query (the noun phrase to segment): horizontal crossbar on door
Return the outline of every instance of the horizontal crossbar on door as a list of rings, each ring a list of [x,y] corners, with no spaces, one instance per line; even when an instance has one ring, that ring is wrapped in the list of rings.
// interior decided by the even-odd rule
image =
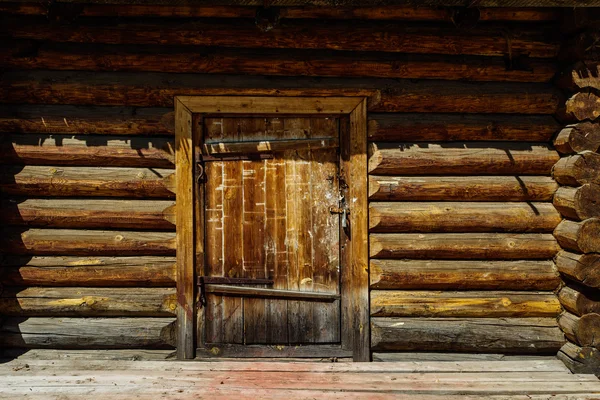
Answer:
[[[274,289],[250,287],[244,287],[225,285],[206,284],[204,288],[206,293],[213,293],[234,296],[251,297],[289,299],[311,301],[332,302],[340,299],[339,294],[328,293]]]

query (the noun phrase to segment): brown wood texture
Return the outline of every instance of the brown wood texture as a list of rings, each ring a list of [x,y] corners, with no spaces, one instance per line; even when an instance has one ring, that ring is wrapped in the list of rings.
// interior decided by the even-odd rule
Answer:
[[[586,150],[596,152],[600,149],[600,125],[588,121],[576,124],[570,125],[561,130],[554,140],[554,146],[561,154],[570,154],[582,152]]]
[[[546,145],[538,144],[484,143],[417,144],[407,143],[371,143],[369,149],[369,173],[383,175],[536,175],[549,175],[553,166],[560,158],[557,152]]]
[[[565,121],[595,121],[600,115],[600,96],[593,92],[578,92],[569,98],[566,102],[563,109],[562,107],[559,111],[558,116]]]
[[[5,288],[0,297],[0,311],[4,316],[25,317],[148,317],[166,317],[171,316],[175,313],[176,301],[174,289],[150,288],[137,288],[133,291],[129,289],[103,288],[45,288],[32,287],[28,288]]]
[[[205,286],[206,293],[215,293],[223,295],[235,296],[253,299],[253,298],[264,299],[272,298],[279,299],[287,299],[305,301],[310,301],[333,302],[339,299],[340,296],[336,294],[324,293],[313,291],[307,291],[275,289],[256,287],[247,287],[231,285],[209,284]],[[249,329],[255,328],[252,325]]]
[[[480,261],[400,260],[370,260],[370,281],[372,289],[435,290],[553,290],[559,285],[560,279],[553,263],[548,261]]]
[[[216,157],[221,156],[234,155],[247,156],[251,157],[256,154],[272,153],[283,152],[289,150],[305,151],[335,148],[339,147],[339,138],[334,138],[309,139],[295,140],[267,140],[243,142],[216,142],[203,145],[205,152]]]
[[[557,83],[559,86],[574,92],[591,88],[593,89],[600,90],[600,62],[592,62],[588,61],[584,62],[580,61],[563,73],[558,77]]]
[[[51,165],[104,166],[121,167],[141,167],[174,168],[174,154],[173,143],[170,139],[158,138],[141,138],[132,141],[130,137],[124,137],[52,135],[19,135],[3,135],[0,144],[0,155],[2,164]]]
[[[485,115],[462,115],[430,114],[425,118],[418,114],[408,113],[404,114],[369,114],[369,139],[373,141],[425,142],[448,141],[510,141],[549,142],[559,128],[559,124],[552,118],[547,116]]]
[[[430,351],[486,352],[519,353],[556,353],[564,343],[563,336],[554,318],[393,318],[372,317],[372,333],[371,342],[373,350],[409,351],[426,348]]]
[[[430,113],[433,108],[440,113],[477,113],[554,114],[562,101],[562,95],[550,85],[520,83],[516,84],[487,82],[475,85],[463,82],[394,80],[388,79],[323,79],[317,80],[300,77],[288,78],[220,75],[160,74],[147,73],[134,75],[123,73],[96,73],[49,71],[29,73],[11,71],[3,74],[3,79],[0,83],[0,102],[32,104],[64,104],[163,107],[173,107],[173,97],[177,95],[198,96],[212,95],[297,96],[364,96],[369,98],[369,111],[384,112]]]
[[[564,286],[558,294],[558,298],[562,306],[568,311],[578,316],[582,316],[589,313],[593,313],[600,314],[600,295],[596,292],[584,287],[578,285],[570,284],[568,286]]]
[[[115,200],[79,199],[75,200],[55,199],[14,199],[0,202],[0,220],[3,224],[18,226],[59,228],[116,229],[129,229],[163,231],[171,231],[175,230],[174,222],[175,218],[175,202],[167,200]]]
[[[577,186],[588,183],[600,184],[600,154],[589,151],[583,151],[581,153],[560,159],[553,168],[552,175],[556,181],[563,185]]]
[[[589,287],[596,288],[600,288],[600,255],[592,253],[593,254],[577,254],[566,251],[560,251],[556,257],[556,264],[560,272],[575,281]]]
[[[369,207],[369,231],[378,233],[459,232],[552,232],[561,221],[561,217],[552,204],[546,203],[448,202],[372,202]]]
[[[239,48],[283,48],[394,52],[401,53],[425,53],[457,55],[505,56],[508,45],[514,55],[525,54],[531,57],[552,58],[558,54],[559,44],[557,40],[548,40],[550,27],[517,29],[504,25],[490,25],[470,29],[468,33],[444,27],[413,24],[389,24],[358,21],[346,22],[311,21],[307,22],[290,20],[265,32],[258,29],[253,21],[240,20],[234,25],[208,21],[190,23],[175,21],[160,21],[147,23],[123,22],[114,24],[90,23],[57,26],[49,23],[43,18],[22,17],[4,20],[5,31],[13,38],[63,42],[143,45],[154,44],[234,47]]]
[[[5,318],[0,326],[0,346],[5,347],[35,348],[96,349],[157,348],[172,348],[175,342],[173,318],[41,318]]]
[[[564,362],[567,367],[575,374],[596,374],[600,366],[600,352],[598,349],[590,347],[580,347],[567,341],[561,348],[557,355],[557,358]]]
[[[558,242],[564,249],[577,251],[584,253],[596,253],[600,252],[600,237],[598,233],[600,229],[600,218],[590,218],[580,222],[576,222],[568,220],[564,220],[555,228],[554,235]]]
[[[558,318],[558,324],[569,340],[583,347],[593,347],[600,350],[600,314],[596,313],[589,313],[585,314],[580,317],[565,310]]]
[[[407,258],[426,259],[471,259],[490,260],[515,259],[552,259],[561,248],[554,237],[550,234],[519,234],[497,233],[440,233],[434,234],[400,233],[398,234],[370,234],[370,256],[374,258],[382,258],[403,259]]]
[[[10,230],[4,229],[3,234],[4,241],[0,241],[0,249],[4,254],[25,255],[37,255],[114,256],[139,255],[142,250],[145,255],[175,255],[175,233],[169,232],[112,231],[61,229],[31,229],[20,231],[16,229]]]
[[[531,176],[492,176],[488,177],[474,176],[469,177],[433,176],[412,177],[408,176],[382,176],[370,175],[369,180],[369,200],[390,201],[508,201],[551,201],[559,186],[551,177]]]
[[[561,312],[560,304],[553,292],[499,292],[495,291],[483,292],[449,292],[372,290],[370,298],[370,313],[372,317],[453,317],[474,318],[483,317],[488,318],[499,317],[555,317]]]
[[[584,220],[588,218],[596,217],[600,217],[600,185],[587,183],[577,188],[563,186],[558,189],[554,196],[553,203],[556,208],[563,216],[576,220]]]
[[[42,256],[6,256],[3,260],[0,269],[0,282],[6,286],[20,286],[81,287],[174,287],[176,280],[175,257],[155,256],[143,256],[143,250],[138,250],[135,256],[123,257],[90,256],[86,257]]]

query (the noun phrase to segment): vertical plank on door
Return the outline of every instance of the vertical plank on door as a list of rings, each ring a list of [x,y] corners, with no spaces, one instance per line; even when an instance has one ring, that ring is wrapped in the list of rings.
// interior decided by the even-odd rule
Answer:
[[[193,185],[194,189],[194,212],[195,218],[194,222],[195,250],[195,276],[203,276],[205,273],[205,186],[202,182],[202,177],[197,174],[201,171],[197,171],[194,175]],[[194,161],[196,161],[198,157],[202,153],[201,146],[204,140],[204,128],[203,115],[199,114],[193,114],[192,122],[193,126]],[[196,312],[196,343],[204,343],[204,322],[205,312]],[[195,289],[196,295],[195,302],[198,302],[199,291]]]

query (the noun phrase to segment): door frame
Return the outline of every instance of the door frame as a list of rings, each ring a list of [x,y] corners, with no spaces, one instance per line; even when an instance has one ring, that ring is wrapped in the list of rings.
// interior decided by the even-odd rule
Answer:
[[[352,351],[353,361],[370,361],[368,248],[367,151],[367,98],[352,96],[310,97],[243,96],[176,96],[174,100],[175,106],[176,212],[177,308],[177,323],[176,338],[178,359],[191,359],[195,357],[196,343],[196,271],[204,266],[204,243],[203,230],[196,227],[203,227],[203,214],[195,211],[203,209],[203,185],[195,184],[195,165],[199,153],[199,135],[194,135],[195,127],[203,124],[202,114],[280,115],[323,116],[337,115],[348,117],[348,127],[341,123],[340,142],[340,172],[348,186],[345,196],[350,204],[349,223],[351,234],[339,239],[343,248],[341,263],[341,349]]]

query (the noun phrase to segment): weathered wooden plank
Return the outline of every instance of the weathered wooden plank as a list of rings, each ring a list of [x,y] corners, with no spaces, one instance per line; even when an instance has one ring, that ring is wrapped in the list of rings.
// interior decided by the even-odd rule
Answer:
[[[592,253],[593,254],[577,254],[566,251],[559,251],[555,260],[559,271],[571,279],[588,287],[596,288],[600,288],[600,255]]]
[[[431,351],[467,351],[484,353],[488,352],[517,353],[554,353],[564,344],[563,334],[558,327],[554,318],[471,318],[372,318],[372,333],[371,342],[373,350],[411,351],[426,348]]]
[[[597,152],[600,148],[600,125],[588,121],[576,124],[570,125],[561,130],[554,140],[554,146],[561,154],[571,154],[586,151],[590,151]]]
[[[206,144],[204,147],[206,153],[216,156],[221,155],[231,155],[238,154],[251,155],[257,153],[268,153],[281,152],[291,150],[305,151],[327,149],[339,147],[339,138],[323,138],[321,139],[291,140],[268,140],[253,142],[243,142],[231,143],[223,142]]]
[[[233,47],[238,48],[282,48],[393,52],[400,53],[424,53],[458,55],[504,56],[507,51],[506,35],[511,36],[510,45],[513,54],[526,54],[531,57],[552,58],[558,55],[559,42],[550,38],[550,27],[545,26],[535,29],[519,29],[504,25],[494,25],[478,26],[466,32],[441,26],[410,24],[386,24],[357,21],[332,23],[327,21],[299,21],[289,20],[282,26],[275,25],[267,31],[258,30],[254,21],[240,20],[234,25],[202,20],[193,23],[163,20],[140,23],[131,21],[111,24],[96,23],[58,26],[48,23],[45,18],[33,17],[19,17],[5,20],[5,31],[14,38],[62,42],[147,45],[154,44]]]
[[[133,291],[129,289],[108,288],[47,288],[32,287],[28,288],[5,288],[0,296],[0,311],[3,315],[19,317],[88,317],[92,316],[105,317],[159,317],[170,316],[175,313],[176,301],[174,289],[150,288],[137,288]]]
[[[561,217],[552,204],[546,203],[450,202],[372,202],[369,206],[369,231],[378,233],[453,232],[552,232],[561,221]]]
[[[0,140],[0,150],[1,164],[51,165],[105,166],[118,167],[139,167],[174,168],[174,153],[173,140],[159,137],[149,138],[139,137],[134,139],[130,137],[98,136],[84,136],[33,134],[24,135],[20,134],[16,135],[1,135]]]
[[[369,149],[369,173],[383,175],[549,175],[554,165],[560,158],[559,154],[547,145],[540,144],[510,143],[465,143],[431,144],[422,145],[409,143],[371,143]]]
[[[247,345],[233,344],[210,344],[206,347],[197,349],[198,357],[207,359],[216,358],[242,359],[245,358],[257,358],[261,359],[266,358],[278,359],[285,358],[309,359],[322,358],[343,358],[352,357],[351,351],[343,350],[339,345],[321,344],[317,345],[313,344],[300,345],[261,345],[251,344]]]
[[[554,196],[553,203],[556,208],[562,215],[575,220],[583,220],[589,218],[600,216],[600,208],[597,204],[600,198],[600,185],[588,183],[576,188],[563,186],[558,189]]]
[[[369,178],[369,200],[400,201],[548,201],[552,199],[559,185],[550,177],[530,176],[501,176],[485,177],[477,176],[469,177],[437,176],[433,177],[387,176],[371,176]]]
[[[371,260],[370,265],[371,269],[370,282],[372,289],[419,289],[442,290],[553,290],[559,285],[560,279],[555,267],[551,261],[451,261],[391,260]]]
[[[569,283],[569,285],[562,288],[558,294],[558,298],[562,306],[570,312],[578,316],[582,316],[589,313],[593,313],[600,314],[600,294],[599,294],[584,287]]]
[[[175,230],[174,222],[175,218],[175,202],[167,200],[107,200],[87,199],[83,200],[47,199],[13,199],[0,202],[0,221],[8,225],[34,227],[63,228],[87,228],[157,230]]]
[[[50,257],[39,256],[26,257],[5,256],[0,267],[0,282],[7,286],[45,286],[116,287],[143,287],[147,286],[160,287],[174,287],[176,280],[175,257],[145,256],[123,257]]]
[[[0,346],[5,347],[34,348],[68,348],[75,349],[87,348],[91,349],[130,348],[172,348],[174,343],[174,318],[6,318],[0,325]]]
[[[369,110],[383,112],[430,113],[433,108],[440,113],[481,113],[554,114],[562,100],[561,94],[552,86],[543,84],[473,83],[426,80],[422,81],[379,79],[320,79],[250,76],[191,74],[166,74],[96,73],[52,71],[28,72],[11,71],[3,73],[0,85],[0,102],[31,104],[59,104],[173,107],[173,98],[177,95],[197,96],[202,95],[309,96],[363,96],[369,98]]]
[[[600,184],[600,154],[589,151],[584,151],[575,155],[561,158],[552,169],[552,175],[558,182],[564,185],[578,186],[588,183]]]
[[[569,122],[584,121],[588,120],[593,121],[597,119],[600,115],[600,96],[592,91],[588,91],[584,92],[580,92],[576,93],[567,100],[564,106],[559,109],[557,115],[561,120]]]
[[[462,353],[452,352],[448,353],[440,352],[402,352],[386,353],[383,352],[379,353],[373,353],[373,361],[398,363],[409,362],[421,362],[428,363],[432,362],[439,365],[453,364],[474,363],[475,365],[482,364],[479,371],[483,371],[487,368],[482,365],[490,365],[499,364],[508,366],[515,365],[514,369],[518,370],[520,366],[524,366],[530,363],[552,363],[553,367],[564,371],[566,367],[552,355],[538,355],[524,354],[526,355],[510,354],[476,353]],[[37,352],[33,354],[37,357]]]
[[[372,317],[457,317],[472,318],[485,317],[489,318],[498,317],[556,317],[561,311],[560,303],[554,294],[549,292],[451,292],[372,290],[370,300],[370,313]]]
[[[585,314],[580,317],[565,310],[558,318],[558,324],[569,340],[583,347],[592,347],[600,350],[600,314],[594,313],[589,313]]]
[[[391,258],[448,259],[549,259],[554,257],[560,248],[555,238],[549,234],[512,234],[490,233],[456,233],[434,234],[416,234],[370,234],[370,255],[374,258]]]
[[[557,358],[564,362],[567,367],[575,374],[596,374],[600,367],[600,350],[590,347],[580,347],[567,341],[561,348],[557,355]]]
[[[225,285],[216,285],[210,284],[205,286],[206,291],[209,293],[215,293],[225,295],[252,298],[267,298],[290,299],[308,301],[315,301],[332,302],[340,298],[338,294],[292,290],[286,290],[265,288],[253,287],[248,287]]]
[[[0,192],[8,195],[19,196],[85,197],[110,197],[156,199],[172,199],[176,196],[174,192],[175,176],[174,171],[169,169],[147,168],[80,167],[44,166],[3,166],[0,171]]]
[[[598,233],[600,229],[600,218],[590,218],[580,222],[576,222],[568,220],[564,220],[558,225],[554,231],[554,235],[560,245],[565,249],[572,250],[584,253],[600,253],[600,237]]]
[[[109,349],[101,350],[79,349],[29,349],[24,352],[23,349],[13,348],[5,348],[2,353],[12,360],[18,360],[19,358],[42,362],[55,362],[55,367],[58,368],[56,361],[63,360],[76,360],[86,362],[91,362],[91,359],[114,362],[119,361],[151,361],[168,360],[174,356],[174,352],[170,350],[134,349]]]
[[[546,142],[550,141],[560,126],[554,119],[548,116],[508,116],[499,114],[493,115],[468,115],[428,114],[427,119],[418,114],[407,114],[369,114],[369,139],[373,141],[426,142],[457,141],[507,141]]]
[[[3,234],[4,240],[0,242],[0,249],[4,254],[25,255],[37,255],[108,256],[113,255],[117,256],[136,255],[174,255],[176,250],[175,241],[175,234],[171,232],[108,231],[73,230],[67,229],[30,229],[25,231],[9,230],[4,229]]]

